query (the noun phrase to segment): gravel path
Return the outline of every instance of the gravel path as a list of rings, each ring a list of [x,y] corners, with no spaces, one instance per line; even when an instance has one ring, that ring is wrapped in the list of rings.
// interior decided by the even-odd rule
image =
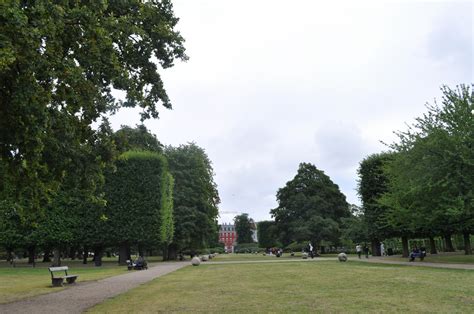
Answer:
[[[4,304],[0,304],[0,313],[81,313],[87,309],[110,298],[125,292],[142,284],[191,264],[189,262],[160,263],[143,271],[132,271],[126,274],[107,278],[97,281],[80,283],[80,277],[78,283],[66,289],[54,293],[46,294],[20,301]]]

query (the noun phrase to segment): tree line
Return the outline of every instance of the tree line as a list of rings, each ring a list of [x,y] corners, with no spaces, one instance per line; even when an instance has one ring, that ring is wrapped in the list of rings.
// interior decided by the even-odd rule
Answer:
[[[396,132],[398,140],[389,145],[390,151],[370,155],[361,162],[359,170],[359,191],[362,202],[362,214],[359,220],[359,230],[366,230],[365,234],[359,234],[359,238],[364,237],[372,243],[373,251],[376,255],[380,255],[379,247],[380,241],[392,237],[402,238],[403,255],[407,257],[409,252],[408,239],[428,238],[431,253],[437,253],[434,237],[443,237],[446,251],[454,251],[452,236],[457,233],[463,236],[465,254],[473,254],[469,236],[474,232],[474,94],[471,86],[461,85],[455,89],[442,87],[443,96],[440,104],[427,105],[427,112],[416,120],[406,131]]]
[[[20,248],[27,250],[31,260],[40,249],[48,259],[50,251],[55,251],[55,263],[59,263],[60,252],[75,258],[80,251],[85,261],[89,250],[101,257],[103,251],[119,251],[121,263],[129,256],[131,247],[141,252],[152,249],[162,251],[165,258],[175,258],[178,252],[184,250],[192,251],[216,241],[216,220],[219,198],[210,161],[202,148],[193,143],[174,147],[165,147],[142,125],[136,128],[124,127],[116,132],[111,129],[107,117],[124,107],[141,107],[141,120],[158,117],[160,107],[171,108],[171,104],[159,72],[173,66],[175,61],[187,61],[183,36],[175,29],[179,20],[174,14],[171,1],[131,1],[58,2],[52,1],[9,1],[0,3],[0,246],[10,254]],[[114,97],[117,91],[125,96],[122,100]]]
[[[409,239],[428,239],[431,253],[437,253],[435,238],[443,238],[446,251],[455,251],[451,237],[457,233],[463,237],[465,254],[472,254],[470,239],[474,229],[474,94],[471,86],[461,85],[455,89],[442,87],[443,94],[441,103],[427,106],[427,112],[405,131],[395,133],[399,140],[387,146],[387,151],[370,155],[360,162],[358,170],[358,193],[363,206],[349,205],[338,188],[323,171],[308,163],[301,163],[295,177],[277,192],[278,207],[270,211],[274,221],[263,221],[258,223],[259,247],[272,247],[303,248],[308,241],[321,248],[322,244],[333,246],[352,246],[356,243],[370,243],[372,255],[380,255],[380,242],[389,239],[401,239],[403,256],[409,256]]]
[[[93,252],[96,265],[101,265],[101,258],[105,251],[109,255],[115,252],[119,254],[119,263],[123,264],[130,258],[132,247],[141,257],[154,251],[163,255],[163,259],[176,259],[179,252],[193,254],[201,248],[216,246],[217,238],[217,220],[219,197],[216,185],[213,180],[214,175],[211,163],[203,149],[193,143],[174,147],[170,146],[164,147],[142,124],[136,128],[124,127],[111,135],[110,141],[117,154],[113,162],[104,170],[102,184],[94,198],[89,198],[74,185],[64,185],[58,193],[54,195],[49,205],[36,215],[25,215],[18,206],[2,206],[0,221],[0,242],[10,256],[15,249],[27,249],[30,262],[34,261],[34,256],[40,251],[44,253],[44,261],[49,261],[50,252],[54,252],[54,264],[60,264],[60,254],[71,258],[82,257],[85,264],[89,251]]]

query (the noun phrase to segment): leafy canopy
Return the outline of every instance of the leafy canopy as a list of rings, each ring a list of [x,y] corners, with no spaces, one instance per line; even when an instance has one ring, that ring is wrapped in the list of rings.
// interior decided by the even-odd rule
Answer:
[[[277,192],[277,200],[280,206],[270,211],[275,220],[281,241],[286,245],[292,242],[301,242],[310,240],[317,244],[324,240],[335,243],[339,241],[341,218],[349,216],[349,206],[344,195],[340,191],[338,186],[332,182],[330,178],[310,163],[301,163],[296,176]]]
[[[253,242],[252,233],[252,224],[254,224],[253,220],[251,219],[247,213],[243,213],[243,214],[235,216],[234,219],[235,228],[237,235],[237,241],[239,244],[246,243],[251,243]]]
[[[119,1],[25,1],[14,0],[0,2],[0,163],[4,164],[12,189],[1,188],[0,194],[5,194],[8,189],[18,192],[7,196],[21,207],[36,211],[50,201],[52,193],[58,190],[69,167],[70,162],[80,160],[83,153],[92,147],[97,131],[91,127],[94,122],[124,106],[143,108],[142,119],[158,117],[158,105],[172,108],[158,70],[171,67],[176,59],[186,60],[183,38],[175,29],[178,19],[174,16],[171,1],[143,1],[139,0]],[[126,98],[124,102],[114,100],[112,90],[123,91]],[[98,159],[99,164],[107,159]]]

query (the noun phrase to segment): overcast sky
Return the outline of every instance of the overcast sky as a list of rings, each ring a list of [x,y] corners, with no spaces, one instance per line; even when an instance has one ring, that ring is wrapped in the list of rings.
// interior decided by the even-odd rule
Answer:
[[[270,219],[269,210],[277,206],[275,195],[277,190],[294,177],[300,162],[311,162],[330,176],[346,196],[349,203],[360,204],[356,191],[358,163],[366,156],[386,149],[380,141],[390,142],[394,140],[393,131],[402,129],[425,111],[425,103],[440,97],[439,87],[444,84],[454,87],[459,83],[473,83],[473,2],[439,1],[243,1],[196,1],[174,1],[175,14],[181,19],[177,27],[185,38],[189,61],[161,72],[168,93],[173,103],[173,110],[162,109],[158,120],[146,121],[146,125],[164,144],[178,145],[193,141],[205,149],[213,163],[221,200],[219,222],[231,222],[236,214],[246,212],[257,221]],[[138,110],[121,110],[111,120],[115,130],[123,123],[133,126],[139,122]]]

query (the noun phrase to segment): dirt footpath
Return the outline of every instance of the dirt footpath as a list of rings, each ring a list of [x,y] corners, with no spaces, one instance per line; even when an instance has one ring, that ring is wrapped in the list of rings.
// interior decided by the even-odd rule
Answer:
[[[121,294],[142,284],[191,264],[188,262],[176,262],[174,263],[161,263],[146,270],[140,271],[132,271],[126,274],[107,278],[97,281],[80,283],[80,277],[78,283],[66,289],[60,291],[6,304],[0,304],[0,313],[81,313],[87,309],[107,299]]]

